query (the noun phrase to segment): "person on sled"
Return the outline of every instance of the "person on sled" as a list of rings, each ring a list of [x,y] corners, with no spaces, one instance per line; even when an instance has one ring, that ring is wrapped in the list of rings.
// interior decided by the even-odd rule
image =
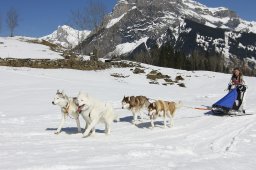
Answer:
[[[237,91],[238,95],[236,100],[233,106],[233,109],[241,112],[245,113],[245,94],[247,87],[246,83],[243,77],[242,71],[238,68],[234,68],[233,71],[233,73],[230,81],[228,85],[228,90],[230,91],[235,88],[237,88]]]

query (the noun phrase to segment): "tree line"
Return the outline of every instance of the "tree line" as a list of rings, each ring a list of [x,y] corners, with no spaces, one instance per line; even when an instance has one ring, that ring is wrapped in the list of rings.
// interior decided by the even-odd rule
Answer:
[[[241,68],[242,71],[245,75],[254,76],[256,75],[255,71],[249,68],[245,63],[237,61],[233,63],[238,63],[232,67],[226,65],[224,56],[215,52],[211,52],[195,50],[190,54],[189,55],[185,55],[182,51],[178,50],[176,50],[169,44],[171,43],[165,43],[160,47],[156,46],[152,48],[151,47],[150,53],[149,55],[144,53],[144,52],[137,54],[133,59],[137,61],[157,66],[164,67],[179,69],[187,70],[191,71],[196,70],[202,70],[218,72],[226,73],[230,73],[230,72],[233,68],[237,66]]]

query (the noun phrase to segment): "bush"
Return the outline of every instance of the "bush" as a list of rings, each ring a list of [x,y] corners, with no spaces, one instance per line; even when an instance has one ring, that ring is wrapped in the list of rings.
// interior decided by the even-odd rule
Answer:
[[[145,73],[145,71],[144,70],[137,67],[133,70],[134,75],[135,74]]]
[[[182,80],[183,82],[184,78],[183,77],[179,75],[180,76],[176,76],[175,80],[178,81]]]
[[[164,75],[161,73],[155,70],[152,70],[151,72],[147,74],[147,79],[154,80],[159,79],[170,78],[170,76],[166,75]]]

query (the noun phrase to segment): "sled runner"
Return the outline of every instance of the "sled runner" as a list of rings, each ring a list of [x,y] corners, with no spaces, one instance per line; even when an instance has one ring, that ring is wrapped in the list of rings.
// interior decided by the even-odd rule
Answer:
[[[240,115],[245,114],[245,112],[244,110],[240,108],[243,102],[243,100],[244,92],[246,91],[246,87],[243,85],[239,85],[239,86],[229,91],[230,92],[218,101],[212,105],[212,112],[215,114]]]

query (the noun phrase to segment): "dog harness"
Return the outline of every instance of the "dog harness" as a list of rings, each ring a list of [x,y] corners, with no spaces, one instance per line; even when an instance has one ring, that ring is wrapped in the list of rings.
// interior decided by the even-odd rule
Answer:
[[[63,107],[64,114],[68,115],[71,119],[75,119],[74,118],[70,116],[69,111],[70,106],[71,104],[70,103],[72,102],[68,102],[66,106],[67,107]]]
[[[67,112],[69,111],[70,103],[69,101],[66,106],[67,107],[62,108],[64,109],[64,113],[66,114],[70,114]]]

